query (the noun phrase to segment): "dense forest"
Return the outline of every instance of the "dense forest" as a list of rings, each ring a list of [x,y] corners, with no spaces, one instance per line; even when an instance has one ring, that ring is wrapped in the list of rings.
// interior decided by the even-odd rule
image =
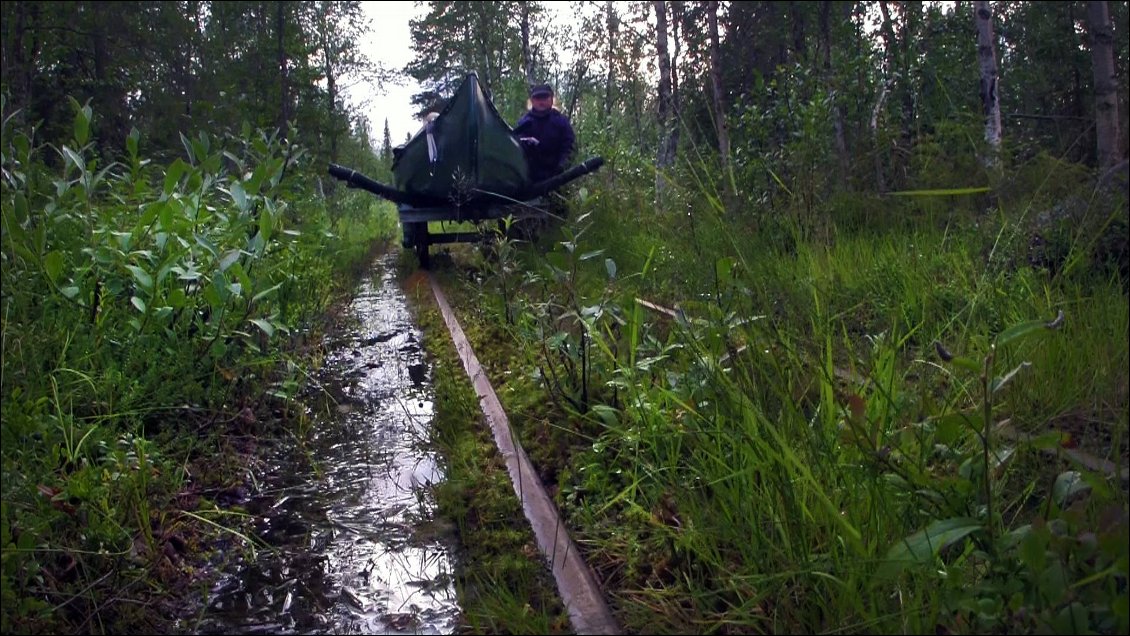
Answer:
[[[240,537],[240,513],[223,506],[223,495],[245,475],[257,438],[308,435],[299,396],[318,360],[317,340],[375,251],[396,244],[395,208],[326,176],[331,161],[387,180],[394,145],[380,112],[360,112],[345,101],[342,86],[413,79],[426,89],[412,99],[417,113],[438,109],[468,71],[475,71],[508,123],[525,112],[529,85],[549,81],[577,133],[578,157],[603,156],[605,168],[566,191],[570,216],[539,244],[515,243],[437,273],[452,287],[488,367],[529,371],[494,379],[510,388],[508,410],[626,631],[635,633],[926,632],[1125,633],[1130,625],[1127,484],[1130,330],[1127,188],[1128,2],[1009,2],[574,2],[566,22],[540,2],[424,2],[411,26],[414,60],[404,69],[363,55],[370,28],[358,1],[4,2],[2,16],[0,310],[2,323],[0,632],[73,633],[169,630],[208,586],[207,555],[218,537]],[[466,629],[485,633],[551,629],[504,608]]]

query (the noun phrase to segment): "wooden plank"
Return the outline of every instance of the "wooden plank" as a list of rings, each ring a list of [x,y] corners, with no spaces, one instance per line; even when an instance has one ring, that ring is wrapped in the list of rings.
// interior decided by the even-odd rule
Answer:
[[[622,634],[607,604],[594,575],[582,558],[524,450],[512,434],[507,416],[475,354],[435,278],[429,272],[428,279],[457,351],[477,393],[484,414],[492,430],[499,451],[504,459],[514,487],[542,552],[549,561],[560,594],[569,614],[574,631],[579,634]]]

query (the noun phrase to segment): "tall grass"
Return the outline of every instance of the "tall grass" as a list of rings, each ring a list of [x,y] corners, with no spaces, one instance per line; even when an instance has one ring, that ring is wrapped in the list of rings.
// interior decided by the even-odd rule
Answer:
[[[574,203],[573,221],[543,257],[529,254],[525,269],[497,270],[516,310],[509,329],[519,353],[486,338],[500,328],[489,285],[471,293],[467,312],[483,323],[476,348],[510,390],[501,393],[521,438],[549,481],[626,629],[638,633],[1026,631],[1118,631],[1127,628],[1126,581],[1127,494],[1119,479],[1074,463],[1054,449],[1077,446],[1125,463],[1127,415],[1127,302],[1122,281],[1099,266],[1062,275],[1030,266],[1025,249],[1035,202],[1003,197],[991,214],[964,196],[886,199],[838,194],[799,214],[789,206],[721,212],[714,191],[677,190],[652,210],[636,210],[637,193],[610,186]],[[1027,443],[1002,435],[1004,422],[1037,435]]]

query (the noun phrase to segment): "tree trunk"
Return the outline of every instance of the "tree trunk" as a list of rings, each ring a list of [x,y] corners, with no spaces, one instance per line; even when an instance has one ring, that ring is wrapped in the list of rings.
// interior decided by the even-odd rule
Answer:
[[[684,20],[684,3],[680,0],[672,0],[668,20],[671,30],[671,37],[673,41],[673,51],[671,55],[671,88],[670,133],[667,138],[668,142],[668,155],[673,165],[677,152],[678,144],[680,137],[680,123],[682,109],[681,92],[678,69],[681,50],[680,26]]]
[[[882,65],[881,83],[879,94],[873,107],[870,122],[870,128],[875,147],[874,158],[876,177],[876,184],[879,192],[887,191],[887,181],[885,173],[884,154],[881,147],[881,141],[878,126],[879,118],[894,81],[893,77],[895,62],[896,39],[888,6],[886,0],[880,0],[879,4],[882,15],[881,32],[883,36],[885,47],[885,54]]]
[[[1000,106],[998,88],[998,70],[993,35],[991,8],[987,0],[978,0],[974,2],[975,20],[978,37],[978,55],[980,67],[980,96],[986,120],[985,129],[985,139],[988,144],[990,155],[987,162],[994,167],[997,163],[1002,137]]]
[[[606,0],[606,23],[608,38],[607,61],[607,71],[604,110],[604,117],[606,121],[611,117],[615,79],[615,53],[617,45],[617,38],[619,27],[619,17],[615,10],[612,0]]]
[[[797,1],[789,1],[789,10],[790,20],[792,24],[792,32],[794,56],[795,61],[804,64],[807,60],[807,48],[806,27],[804,10]]]
[[[1121,135],[1118,113],[1116,71],[1113,59],[1113,30],[1106,0],[1092,0],[1087,3],[1087,11],[1091,42],[1095,92],[1096,149],[1099,168],[1108,169],[1121,161],[1120,145]]]
[[[902,120],[902,134],[903,142],[908,150],[913,142],[916,125],[916,98],[918,91],[915,62],[920,57],[916,52],[918,45],[919,23],[922,15],[923,3],[919,0],[900,3],[903,16],[900,49]]]
[[[110,94],[109,80],[107,68],[109,63],[109,47],[106,24],[108,7],[105,3],[95,2],[89,5],[87,9],[90,13],[91,42],[93,54],[94,70],[94,113],[107,124],[101,132],[101,141],[110,144],[114,143],[113,133],[117,133],[110,121],[121,111],[120,107],[116,107]],[[119,147],[114,144],[108,147]]]
[[[715,120],[723,181],[723,194],[727,209],[734,190],[733,178],[730,166],[730,143],[727,118],[726,114],[727,110],[722,88],[722,83],[720,65],[720,41],[717,16],[719,4],[718,0],[712,0],[707,3],[707,13],[709,36],[710,76],[715,115]]]
[[[331,119],[337,112],[336,103],[337,99],[336,78],[337,78],[336,51],[331,43],[330,25],[333,21],[330,14],[334,9],[334,4],[330,2],[321,2],[319,9],[319,25],[323,62],[323,71],[326,77],[327,89],[327,112],[331,114]],[[337,125],[331,122],[329,128],[330,161],[336,163],[338,158],[338,130]]]
[[[288,76],[288,62],[285,44],[285,2],[277,2],[276,7],[276,29],[280,90],[280,104],[278,124],[280,137],[286,137],[288,130],[288,122],[290,118]]]
[[[674,157],[670,153],[671,122],[673,118],[671,62],[668,50],[666,4],[664,0],[652,0],[656,15],[656,47],[659,71],[658,100],[658,115],[657,120],[660,137],[658,145],[656,164],[656,194],[660,196],[666,189],[666,181],[664,173],[674,162]]]
[[[832,97],[831,113],[833,118],[834,144],[836,150],[840,187],[846,185],[849,163],[847,152],[844,128],[844,116],[842,107],[839,103],[837,85],[832,63],[831,11],[832,3],[828,0],[824,0],[821,4],[819,14],[819,28],[820,46],[823,56],[824,79],[829,93]]]
[[[572,89],[566,110],[566,115],[570,118],[575,118],[577,105],[580,99],[582,88],[585,84],[588,66],[583,57],[579,56],[575,63],[574,71],[572,74]]]
[[[188,9],[192,17],[192,39],[188,47],[189,56],[179,68],[183,74],[179,82],[182,88],[184,97],[184,115],[188,121],[191,121],[196,97],[200,73],[197,67],[204,54],[202,50],[204,39],[203,27],[201,23],[201,4],[198,0],[194,0],[188,3]]]
[[[527,84],[527,88],[535,83],[534,70],[534,64],[531,51],[530,42],[530,26],[529,3],[521,2],[521,28],[523,67]]]
[[[484,3],[477,3],[476,8],[477,24],[476,37],[483,66],[484,76],[480,78],[489,95],[493,95],[494,89],[499,83],[500,77],[495,71],[495,67],[488,42],[488,35],[493,28],[492,17],[489,13],[489,9]]]
[[[336,103],[337,97],[335,69],[331,63],[327,60],[325,67],[327,86],[327,99],[329,106],[329,112],[332,115],[337,113]],[[338,158],[338,133],[337,126],[331,122],[329,131],[330,141],[330,155],[331,161],[336,162]]]

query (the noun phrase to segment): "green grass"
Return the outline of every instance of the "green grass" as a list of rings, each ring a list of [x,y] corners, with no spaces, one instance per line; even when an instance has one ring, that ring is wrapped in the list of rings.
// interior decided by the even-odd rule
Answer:
[[[418,273],[408,279],[408,298],[423,329],[428,333],[424,344],[435,365],[436,415],[432,428],[432,441],[444,459],[444,481],[438,486],[436,496],[440,514],[452,520],[457,529],[461,551],[456,560],[456,584],[462,611],[460,633],[484,634],[505,633],[553,634],[569,632],[569,622],[544,559],[533,536],[477,400],[423,276]]]
[[[1125,629],[1126,487],[1046,451],[1059,443],[1075,446],[1126,465],[1128,306],[1123,282],[1098,266],[1059,274],[1029,267],[1025,247],[1030,201],[1005,202],[992,215],[932,201],[836,199],[823,220],[792,220],[788,206],[721,217],[713,205],[695,205],[693,191],[645,213],[632,212],[633,194],[613,188],[574,202],[573,223],[534,250],[515,254],[519,267],[486,264],[484,282],[449,292],[489,373],[525,446],[553,488],[586,557],[604,584],[618,618],[630,633],[833,632],[1030,631],[1090,629],[1109,633]],[[1039,434],[1054,426],[1073,436],[1018,444],[984,429],[985,419]],[[638,297],[683,311],[674,317],[641,307]],[[986,364],[1003,387],[989,391],[981,376]],[[1065,499],[1071,483],[1087,483],[1086,497]],[[861,223],[858,206],[873,206]],[[1062,309],[1063,323],[1046,328]]]

